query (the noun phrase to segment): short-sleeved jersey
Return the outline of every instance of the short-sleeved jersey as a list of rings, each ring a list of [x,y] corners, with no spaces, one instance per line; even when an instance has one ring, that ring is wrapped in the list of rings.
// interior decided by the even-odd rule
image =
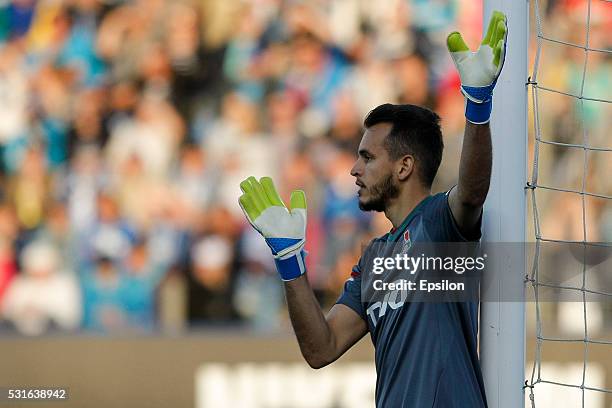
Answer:
[[[478,302],[406,302],[399,307],[387,307],[379,302],[362,301],[361,285],[364,274],[372,272],[365,270],[364,260],[375,256],[383,242],[395,242],[408,236],[412,242],[455,242],[468,241],[460,232],[454,220],[448,202],[448,193],[440,193],[426,198],[409,214],[400,227],[382,237],[374,239],[365,250],[344,286],[344,291],[337,302],[351,308],[365,320],[375,348],[375,360],[377,373],[376,396],[376,407],[401,407],[478,408],[487,406],[482,377],[477,351]],[[480,238],[480,226],[477,235],[469,238],[473,241]]]

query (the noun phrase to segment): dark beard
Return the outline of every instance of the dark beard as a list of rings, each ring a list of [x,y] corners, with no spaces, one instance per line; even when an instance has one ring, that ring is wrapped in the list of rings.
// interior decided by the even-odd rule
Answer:
[[[366,202],[359,201],[359,208],[364,211],[372,211],[381,212],[385,210],[390,200],[399,197],[399,188],[393,184],[391,175],[380,182],[368,189],[370,194],[370,199]]]

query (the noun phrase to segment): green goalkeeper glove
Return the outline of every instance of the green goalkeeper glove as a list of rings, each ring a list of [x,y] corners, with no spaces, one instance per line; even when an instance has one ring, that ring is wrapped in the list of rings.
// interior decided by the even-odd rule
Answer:
[[[492,108],[492,93],[502,69],[506,54],[507,32],[506,16],[498,11],[494,11],[490,21],[486,35],[477,51],[472,53],[459,32],[452,32],[447,39],[447,45],[454,63],[459,72],[462,92],[466,98],[466,109],[465,114],[468,121],[477,124],[483,124],[489,122]]]
[[[265,239],[273,254],[278,271],[284,281],[294,280],[305,273],[304,259],[305,253],[303,249],[305,242],[306,218],[307,220],[305,193],[300,190],[293,191],[290,200],[290,208],[287,208],[281,199],[270,177],[263,177],[258,181],[252,176],[241,182],[240,187],[244,194],[240,196],[239,203],[249,222]]]

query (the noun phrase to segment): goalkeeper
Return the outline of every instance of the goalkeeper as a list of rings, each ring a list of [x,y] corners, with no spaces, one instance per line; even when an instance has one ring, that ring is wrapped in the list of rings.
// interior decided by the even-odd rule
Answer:
[[[492,105],[492,93],[504,62],[507,33],[506,17],[500,12],[494,12],[484,39],[477,52],[471,52],[458,32],[451,33],[446,42],[461,79],[461,90],[466,99],[466,124],[458,176],[458,184],[447,192],[431,195],[431,186],[441,161],[443,145],[438,116],[427,109],[411,105],[381,105],[370,112],[364,121],[365,131],[359,146],[358,158],[351,171],[356,180],[360,208],[365,211],[383,211],[394,227],[389,233],[373,240],[365,250],[344,286],[343,293],[327,315],[323,314],[305,275],[304,251],[307,204],[303,191],[293,191],[288,208],[283,204],[270,178],[256,179],[252,177],[241,183],[242,195],[238,201],[252,226],[263,235],[275,258],[276,265],[284,284],[290,317],[302,354],[311,367],[319,368],[332,363],[369,331],[374,346],[377,374],[376,407],[487,407],[477,349],[477,302],[433,303],[420,302],[384,307],[361,298],[363,277],[373,273],[366,269],[364,260],[376,255],[376,242],[459,242],[479,240],[482,209],[489,187],[492,162],[492,152],[489,122]]]

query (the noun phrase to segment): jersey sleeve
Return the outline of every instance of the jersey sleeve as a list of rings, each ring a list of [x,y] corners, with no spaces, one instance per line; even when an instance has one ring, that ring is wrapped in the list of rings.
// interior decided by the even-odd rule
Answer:
[[[431,202],[425,210],[426,217],[429,221],[430,226],[433,226],[436,234],[436,240],[440,242],[461,242],[478,241],[481,236],[481,231],[482,213],[479,219],[474,233],[466,236],[461,232],[452,214],[448,200],[451,189],[448,192],[436,194]]]
[[[356,266],[352,267],[351,276],[345,281],[342,293],[336,302],[336,304],[342,304],[347,306],[353,310],[366,321],[365,313],[365,309],[362,302],[361,293],[361,275],[362,271],[361,266],[361,258]]]

